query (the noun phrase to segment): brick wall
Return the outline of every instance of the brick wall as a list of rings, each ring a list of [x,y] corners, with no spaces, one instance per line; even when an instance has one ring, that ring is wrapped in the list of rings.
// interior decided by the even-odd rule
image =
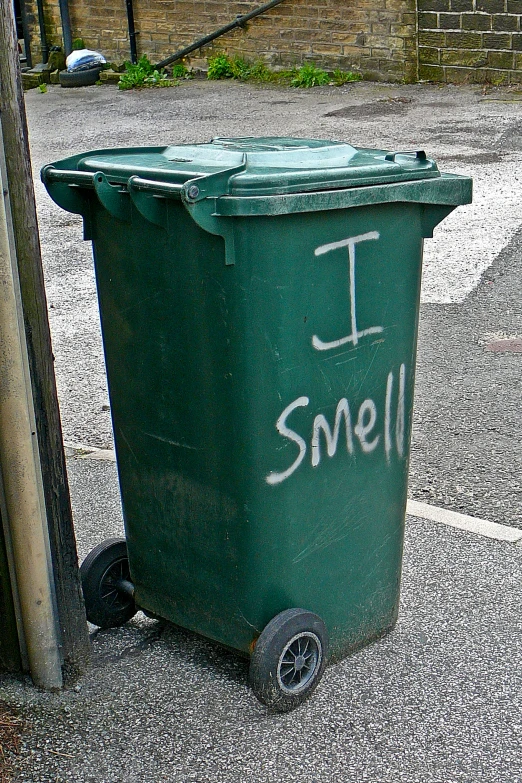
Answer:
[[[285,0],[282,4],[251,21],[245,29],[238,29],[193,55],[200,60],[219,50],[251,60],[263,60],[269,65],[281,68],[309,62],[326,68],[359,69],[368,77],[412,81],[417,75],[415,0]],[[245,14],[262,4],[263,0],[134,0],[138,51],[157,61],[233,20],[239,14]],[[129,58],[127,24],[124,0],[69,0],[73,37],[82,37],[88,47],[100,50],[109,60],[120,62]],[[59,43],[60,32],[57,0],[45,0],[52,43]],[[38,37],[37,29],[33,26],[35,41]]]
[[[418,0],[419,14],[419,78],[436,81],[455,82],[470,82],[513,83],[522,81],[522,0]]]

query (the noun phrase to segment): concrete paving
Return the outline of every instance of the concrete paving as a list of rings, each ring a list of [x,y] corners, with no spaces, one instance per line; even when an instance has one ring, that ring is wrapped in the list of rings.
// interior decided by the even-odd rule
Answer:
[[[401,610],[398,626],[390,635],[328,670],[313,700],[286,717],[272,714],[258,704],[246,685],[246,663],[235,655],[185,631],[138,616],[123,629],[93,633],[94,666],[75,688],[57,696],[37,692],[26,679],[0,678],[0,697],[21,708],[28,722],[18,763],[18,780],[40,782],[152,783],[167,781],[290,783],[356,782],[505,783],[521,780],[521,547],[408,517]],[[418,500],[521,528],[521,353],[488,351],[494,339],[522,336],[522,209],[518,164],[521,154],[522,95],[512,90],[367,84],[302,92],[198,82],[176,89],[124,94],[111,87],[27,94],[35,172],[42,164],[91,148],[204,140],[216,135],[277,134],[340,138],[360,146],[425,149],[447,170],[474,175],[477,186],[474,206],[458,210],[437,229],[437,239],[427,242],[409,494]],[[90,247],[80,241],[80,221],[54,207],[38,184],[37,189],[55,351],[66,439],[101,447],[112,446]],[[114,462],[68,458],[80,559],[99,541],[123,530]]]

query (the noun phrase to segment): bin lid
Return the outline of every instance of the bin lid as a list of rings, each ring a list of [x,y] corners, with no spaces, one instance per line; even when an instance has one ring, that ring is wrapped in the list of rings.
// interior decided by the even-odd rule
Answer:
[[[196,178],[223,173],[223,194],[239,196],[254,196],[306,192],[433,178],[441,176],[436,163],[422,151],[396,152],[377,149],[356,148],[346,143],[333,141],[276,137],[256,138],[216,138],[208,143],[149,148],[145,147],[94,152],[77,157],[77,170],[87,172],[103,172],[112,182],[125,182],[133,175],[148,179],[180,184]],[[230,169],[230,178],[225,177]]]

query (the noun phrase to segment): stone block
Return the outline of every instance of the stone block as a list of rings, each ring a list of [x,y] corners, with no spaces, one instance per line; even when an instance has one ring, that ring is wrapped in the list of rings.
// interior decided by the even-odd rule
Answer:
[[[440,64],[440,50],[435,48],[423,47],[419,47],[419,62],[423,64],[438,65]]]
[[[418,0],[418,7],[419,11],[438,11],[440,12],[449,11],[449,0]]]
[[[485,67],[488,63],[487,53],[481,50],[476,51],[464,49],[462,50],[446,50],[441,52],[441,63],[445,65],[467,67]]]
[[[479,34],[468,32],[448,32],[446,35],[446,46],[449,48],[462,48],[477,49],[482,48],[482,36]]]
[[[418,22],[420,30],[438,29],[439,25],[438,20],[438,14],[434,12],[420,12],[418,18]]]
[[[320,55],[335,55],[339,56],[342,55],[343,51],[342,47],[340,45],[328,44],[312,44],[312,53]]]
[[[445,70],[446,82],[457,84],[466,84],[483,83],[486,79],[486,70],[477,68],[447,67]]]
[[[511,38],[512,45],[512,49],[515,51],[522,51],[522,33],[518,34],[513,34]]]
[[[390,32],[392,36],[397,36],[401,37],[406,40],[415,40],[415,27],[408,25],[393,25],[393,23],[390,27]]]
[[[485,71],[486,79],[490,83],[495,85],[508,84],[510,80],[510,73],[498,70],[489,70],[489,69]]]
[[[492,18],[492,29],[495,31],[503,31],[508,32],[520,30],[520,21],[519,16],[503,14],[501,15],[494,15]]]
[[[483,47],[486,49],[511,49],[511,36],[506,34],[485,33],[483,37]]]
[[[492,14],[499,13],[503,13],[505,10],[505,0],[476,0],[476,11],[483,11]]]
[[[473,11],[473,0],[450,0],[450,10],[453,12],[462,12]]]
[[[441,48],[445,46],[445,42],[446,38],[445,33],[441,32],[435,32],[419,31],[419,46],[425,46]]]
[[[460,30],[460,14],[452,13],[439,13],[439,25],[440,29]]]
[[[513,68],[514,62],[514,56],[513,52],[494,51],[496,52],[491,51],[487,53],[487,65],[492,68],[499,69],[504,69],[508,70]]]
[[[445,82],[445,77],[444,70],[441,66],[437,66],[425,64],[421,64],[419,67],[419,79],[424,80],[436,82]]]
[[[489,31],[491,28],[491,15],[475,13],[463,13],[461,18],[462,20],[462,30]]]
[[[38,87],[40,84],[44,83],[43,72],[33,73],[26,72],[21,74],[22,80],[22,86],[24,91]]]
[[[374,36],[388,36],[390,33],[390,25],[388,24],[376,23],[372,23],[370,33]]]
[[[118,83],[120,78],[121,74],[114,71],[110,69],[106,70],[100,71],[100,81],[107,83]]]

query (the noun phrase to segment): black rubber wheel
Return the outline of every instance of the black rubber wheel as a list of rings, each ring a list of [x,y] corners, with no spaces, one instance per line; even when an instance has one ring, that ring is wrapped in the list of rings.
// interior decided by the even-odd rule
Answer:
[[[252,653],[249,672],[249,681],[255,695],[262,703],[278,712],[287,712],[293,710],[309,698],[317,686],[323,674],[327,659],[328,649],[328,635],[325,625],[319,616],[309,611],[297,608],[292,608],[277,615],[263,630]]]
[[[130,574],[127,548],[125,539],[107,539],[92,550],[82,564],[80,572],[88,622],[103,628],[117,627],[126,623],[137,611],[134,599],[130,596],[117,588],[117,583],[121,580],[130,581]]]
[[[69,72],[65,70],[59,72],[59,80],[62,87],[78,87],[94,85],[99,79],[101,68],[99,65],[91,68],[79,71]]]

